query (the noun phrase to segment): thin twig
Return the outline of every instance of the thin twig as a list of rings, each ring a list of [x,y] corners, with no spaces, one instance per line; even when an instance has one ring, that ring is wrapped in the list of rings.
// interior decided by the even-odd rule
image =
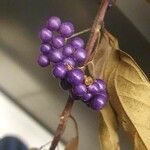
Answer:
[[[87,44],[86,47],[87,52],[88,56],[87,54],[87,59],[85,63],[87,63],[89,60],[90,56],[92,52],[96,41],[98,37],[98,33],[100,28],[101,27],[99,26],[103,24],[103,19],[104,21],[105,14],[107,10],[109,3],[110,0],[102,0],[101,4],[95,19],[91,30],[91,34]],[[64,132],[66,125],[66,123],[70,114],[74,101],[75,100],[73,100],[69,97],[66,105],[64,109],[60,118],[60,122],[58,126],[55,134],[51,145],[49,150],[55,150],[56,147]]]
[[[72,99],[69,95],[68,101],[67,99],[67,103],[61,115],[59,124],[54,136],[53,140],[50,147],[50,150],[55,150],[56,147],[58,143],[61,138],[61,137],[63,134],[66,127],[66,123],[68,119],[68,118],[70,115],[74,100],[72,100]]]
[[[86,29],[85,29],[72,35],[71,37],[67,38],[67,40],[75,37],[82,34],[89,32],[91,29],[92,28],[88,28]]]
[[[51,141],[48,141],[48,142],[44,144],[41,146],[40,146],[39,150],[41,150],[45,147],[51,143]]]
[[[100,25],[103,25],[105,15],[109,4],[110,0],[102,0],[100,7],[96,16],[91,30],[91,34],[86,46],[87,54],[88,57],[87,58],[85,64],[89,61],[90,56],[92,52],[96,41],[98,36],[99,28],[100,30]]]

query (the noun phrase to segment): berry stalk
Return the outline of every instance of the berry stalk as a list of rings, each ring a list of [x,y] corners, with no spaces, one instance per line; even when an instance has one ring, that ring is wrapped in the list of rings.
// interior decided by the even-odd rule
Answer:
[[[93,25],[91,29],[91,33],[90,37],[86,46],[86,49],[88,53],[87,58],[85,62],[85,64],[89,61],[90,57],[90,55],[92,52],[96,41],[98,37],[98,33],[100,28],[100,25],[103,24],[103,21],[109,4],[110,0],[102,0],[100,7],[94,21]],[[53,140],[49,149],[50,150],[55,150],[56,147],[61,138],[61,137],[63,134],[66,127],[66,123],[68,119],[68,118],[70,115],[74,102],[74,101],[69,95],[69,98],[68,99],[65,107],[60,118],[60,122],[55,133]]]

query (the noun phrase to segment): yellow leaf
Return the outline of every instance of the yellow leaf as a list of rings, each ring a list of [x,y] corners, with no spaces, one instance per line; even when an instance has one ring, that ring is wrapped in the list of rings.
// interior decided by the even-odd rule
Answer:
[[[110,105],[108,103],[107,105],[99,114],[100,118],[99,116],[99,129],[100,137],[99,135],[100,142],[100,146],[102,150],[118,150],[120,149],[119,145],[119,141],[117,131],[117,124],[115,116],[113,111]]]
[[[113,53],[114,49],[119,49],[118,46],[118,44],[115,38],[112,37],[112,40],[109,39],[107,35],[108,34],[101,34],[101,39],[100,43],[95,52],[94,56],[92,60],[88,65],[89,70],[90,72],[94,77],[95,78],[100,78],[104,79],[107,84],[107,80],[109,80],[109,76],[112,75],[113,70],[118,64],[118,59],[116,59],[116,55]],[[118,150],[120,149],[119,142],[119,137],[117,131],[118,125],[116,120],[117,120],[114,112],[112,108],[109,103],[108,103],[106,107],[100,111],[99,115],[100,117],[99,134],[100,132],[99,138],[100,136],[100,146],[102,150]],[[110,68],[106,70],[106,66],[110,66]],[[104,77],[108,76],[107,77],[107,78]],[[112,46],[113,44],[113,48]]]
[[[77,150],[78,148],[78,136],[77,136],[73,138],[67,143],[67,144],[65,148],[65,150]]]
[[[147,78],[141,69],[129,55],[119,49],[118,43],[116,39],[110,34],[106,31],[107,32],[101,33],[101,40],[98,47],[95,52],[93,59],[89,64],[89,70],[92,75],[96,78],[100,78],[104,79],[107,84],[108,91],[109,95],[109,102],[105,108],[101,112],[102,118],[101,116],[102,126],[100,129],[100,133],[101,147],[104,150],[110,150],[108,149],[114,150],[119,149],[117,130],[117,126],[116,117],[118,121],[131,137],[134,143],[134,149],[139,149],[144,150],[150,148],[150,84]],[[113,110],[114,110],[117,115],[115,118]],[[108,143],[105,142],[108,141]]]
[[[117,53],[120,53],[121,59],[122,60],[116,71],[115,79],[114,80],[115,90],[117,97],[120,100],[117,102],[112,101],[116,108],[116,111],[121,112],[120,119],[121,117],[121,123],[124,128],[134,139],[135,145],[135,150],[143,145],[143,150],[146,149],[150,148],[150,84],[148,80],[140,69],[130,56],[120,51]],[[121,107],[120,111],[117,110],[117,107],[121,106],[119,107]]]

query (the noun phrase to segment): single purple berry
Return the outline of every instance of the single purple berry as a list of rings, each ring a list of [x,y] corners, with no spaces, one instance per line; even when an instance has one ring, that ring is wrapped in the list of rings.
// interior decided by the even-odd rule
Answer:
[[[37,60],[38,64],[42,67],[47,67],[50,63],[48,57],[44,55],[40,55]]]
[[[96,79],[97,85],[98,83],[99,89],[100,91],[104,91],[106,89],[106,85],[104,81],[100,79]]]
[[[92,94],[91,93],[87,93],[83,95],[82,98],[83,101],[86,102],[90,101],[92,97]]]
[[[84,79],[84,72],[82,70],[78,69],[71,69],[73,70],[69,70],[67,73],[67,81],[73,86],[78,85],[82,83]]]
[[[61,79],[63,79],[65,77],[67,70],[66,66],[64,64],[60,63],[58,64],[56,64],[53,69],[53,73],[54,77]]]
[[[63,37],[70,37],[74,32],[74,27],[72,23],[70,22],[66,22],[62,23],[60,27],[59,32]]]
[[[45,28],[43,28],[40,32],[39,34],[40,38],[42,41],[43,42],[49,42],[52,38],[52,33],[49,29]]]
[[[73,58],[71,57],[67,57],[63,59],[63,63],[66,65],[70,65],[71,67],[75,67],[75,62]]]
[[[100,95],[101,95],[107,99],[108,99],[108,95],[107,91],[101,91],[101,92],[97,94]]]
[[[85,44],[83,40],[84,39],[78,38],[80,37],[75,37],[71,42],[72,46],[75,48],[83,48]]]
[[[99,87],[97,83],[95,82],[93,83],[87,87],[89,92],[93,94],[93,95],[97,95],[95,94],[99,93]]]
[[[61,50],[59,50],[55,49],[51,51],[48,56],[50,61],[51,62],[55,63],[59,62],[63,60],[63,55]]]
[[[61,24],[61,22],[60,18],[56,16],[53,16],[49,18],[47,25],[50,30],[54,31],[58,30]]]
[[[73,56],[77,63],[79,64],[83,64],[85,62],[87,54],[85,50],[83,49],[78,49],[74,52]]]
[[[72,47],[69,43],[68,45],[64,46],[63,51],[62,51],[65,56],[71,56],[73,54],[74,50],[73,45]]]
[[[51,48],[50,44],[42,44],[40,48],[41,52],[46,55],[50,53],[51,49]]]
[[[87,90],[86,86],[84,84],[80,84],[76,86],[74,86],[72,90],[75,95],[80,97],[86,94]]]
[[[105,97],[101,95],[96,95],[96,96],[92,98],[91,103],[91,108],[95,110],[99,110],[103,108],[107,101],[106,97]]]
[[[72,88],[71,84],[70,84],[65,80],[67,79],[63,79],[60,81],[60,85],[62,89],[67,90],[71,89]]]
[[[64,46],[65,42],[64,38],[60,36],[56,36],[52,38],[52,46],[56,48],[57,49],[62,48]]]

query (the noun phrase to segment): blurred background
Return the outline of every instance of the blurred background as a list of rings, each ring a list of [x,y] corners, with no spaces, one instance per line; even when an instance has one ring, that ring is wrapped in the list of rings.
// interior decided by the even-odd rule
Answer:
[[[56,79],[53,78],[50,73],[50,68],[42,69],[36,64],[36,59],[39,53],[40,40],[38,38],[38,32],[49,16],[55,15],[59,16],[64,20],[71,20],[75,26],[77,32],[89,27],[91,27],[93,21],[100,3],[99,0],[36,0],[0,0],[0,123],[0,138],[8,134],[12,134],[19,137],[31,147],[38,147],[52,139],[53,134],[58,124],[59,118],[67,99],[67,93],[61,90]],[[121,49],[129,53],[137,62],[149,78],[150,76],[150,28],[150,4],[143,0],[118,0],[115,6],[108,11],[105,22],[105,26],[112,34],[118,38]],[[80,137],[79,150],[99,150],[98,135],[98,122],[96,113],[89,109],[82,103],[76,102],[73,108],[73,113],[79,125],[79,135]],[[59,149],[63,149],[63,145],[67,140],[70,137],[74,136],[73,124],[69,121],[65,134],[60,145]],[[121,144],[123,150],[132,149],[131,143],[124,132],[120,128]],[[89,34],[85,34],[83,37],[87,40]]]

